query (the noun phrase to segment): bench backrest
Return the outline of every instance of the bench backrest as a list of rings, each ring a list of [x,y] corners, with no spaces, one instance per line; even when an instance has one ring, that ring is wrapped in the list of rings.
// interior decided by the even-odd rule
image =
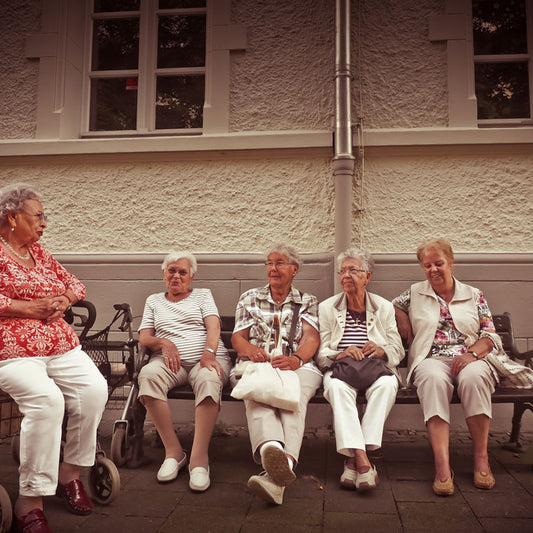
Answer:
[[[493,315],[493,320],[496,331],[502,340],[503,347],[506,352],[511,358],[515,358],[517,356],[518,352],[515,346],[510,313],[506,312],[500,315]],[[235,361],[236,355],[231,344],[231,337],[235,323],[235,316],[221,316],[221,337],[225,346],[229,350],[232,357]],[[400,364],[400,367],[407,367],[407,357],[405,357]]]

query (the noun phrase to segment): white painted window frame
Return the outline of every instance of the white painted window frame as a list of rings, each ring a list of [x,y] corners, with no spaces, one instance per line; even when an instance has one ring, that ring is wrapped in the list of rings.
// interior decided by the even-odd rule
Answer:
[[[86,0],[43,0],[41,33],[28,36],[26,43],[26,57],[40,59],[36,139],[79,139],[85,131],[86,110],[83,90],[86,73],[85,54],[88,6]],[[206,65],[206,82],[202,135],[229,133],[230,92],[230,51],[246,49],[246,31],[243,26],[231,24],[231,0],[207,0]],[[146,133],[127,133],[131,136],[141,136]],[[153,135],[162,135],[156,131]]]
[[[486,127],[531,126],[533,121],[517,119],[503,120],[477,120],[477,101],[475,93],[475,81],[472,22],[472,5],[471,0],[445,0],[445,14],[430,17],[429,24],[429,37],[431,41],[447,41],[448,89],[449,127],[472,128]],[[526,0],[528,7],[527,15],[528,33],[528,49],[533,51],[533,0]],[[533,65],[530,52],[529,56],[530,102],[533,107]]]

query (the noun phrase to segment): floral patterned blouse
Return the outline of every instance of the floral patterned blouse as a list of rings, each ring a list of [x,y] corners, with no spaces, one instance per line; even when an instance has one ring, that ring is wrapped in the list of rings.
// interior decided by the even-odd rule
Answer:
[[[36,265],[31,268],[24,267],[15,261],[0,248],[0,312],[6,311],[13,300],[29,300],[59,296],[70,290],[81,300],[85,297],[85,287],[75,276],[69,273],[39,244],[35,242],[30,250]],[[0,317],[0,360],[4,360],[23,357],[41,357],[65,353],[79,345],[79,340],[75,332],[65,320],[59,319],[50,323],[37,319],[9,317]]]
[[[461,355],[466,352],[467,348],[465,342],[466,336],[457,330],[452,317],[450,313],[448,303],[436,294],[440,307],[440,314],[439,321],[429,356],[437,357],[449,360],[457,355]],[[483,331],[495,333],[495,328],[493,322],[491,313],[484,295],[480,290],[476,301],[476,305],[478,312],[480,327],[480,336],[483,336]],[[408,289],[392,301],[394,306],[408,313],[410,305],[411,297],[410,289]]]

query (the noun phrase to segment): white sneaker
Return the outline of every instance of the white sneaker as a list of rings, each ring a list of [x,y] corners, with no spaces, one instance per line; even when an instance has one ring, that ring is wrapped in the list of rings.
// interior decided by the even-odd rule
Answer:
[[[176,479],[180,469],[185,465],[187,460],[187,456],[184,451],[184,456],[179,462],[174,458],[166,458],[162,464],[157,474],[157,478],[158,482],[163,483],[169,482]]]
[[[348,490],[355,490],[356,488],[357,471],[353,469],[348,467],[345,461],[343,473],[340,478],[340,483],[342,487]]]
[[[190,489],[195,492],[202,492],[206,490],[210,485],[210,473],[209,466],[207,469],[203,467],[196,467],[191,470],[189,469],[190,478],[189,485]]]
[[[250,477],[247,484],[248,487],[253,494],[270,503],[280,505],[282,504],[285,487],[277,485],[269,475],[268,473],[263,472],[259,475],[255,475]]]
[[[263,449],[261,451],[262,465],[272,480],[279,486],[287,486],[297,478],[290,466],[288,460],[287,455],[284,450],[272,445],[268,445]]]
[[[363,473],[357,472],[355,484],[356,489],[360,491],[364,491],[374,489],[379,483],[379,479],[375,465],[371,465],[371,468],[367,472]]]

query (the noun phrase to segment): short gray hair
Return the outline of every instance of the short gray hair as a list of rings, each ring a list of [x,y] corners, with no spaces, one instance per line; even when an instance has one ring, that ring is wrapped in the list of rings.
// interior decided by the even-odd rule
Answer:
[[[283,243],[275,243],[267,250],[265,255],[267,260],[270,254],[275,253],[286,256],[291,264],[297,264],[299,271],[303,265],[303,261],[300,256],[297,252],[293,247]]]
[[[344,251],[339,254],[337,258],[337,264],[339,268],[343,260],[349,258],[356,259],[361,261],[363,269],[368,272],[372,272],[374,267],[374,260],[369,252],[363,249],[359,249],[352,247]]]
[[[18,184],[7,186],[0,189],[0,225],[4,225],[7,221],[7,217],[9,213],[21,213],[24,209],[24,202],[27,200],[41,200],[39,193],[30,186],[29,185],[20,183]]]
[[[165,258],[161,266],[163,272],[167,268],[169,264],[177,261],[181,259],[187,259],[190,265],[190,274],[193,275],[197,272],[197,261],[193,254],[189,252],[183,251],[171,251]]]

